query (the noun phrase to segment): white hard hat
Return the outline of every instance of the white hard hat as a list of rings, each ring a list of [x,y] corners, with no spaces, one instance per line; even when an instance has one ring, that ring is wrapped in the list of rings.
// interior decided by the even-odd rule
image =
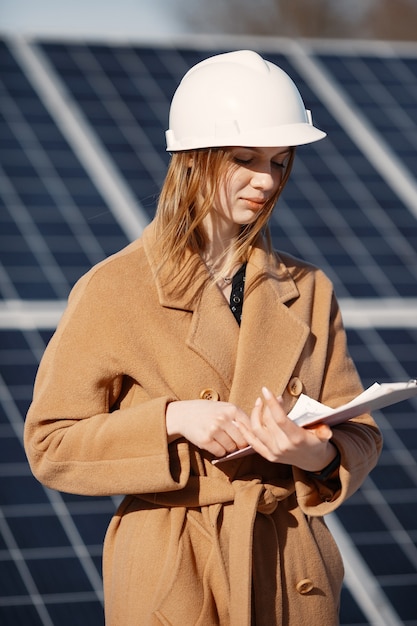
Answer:
[[[310,111],[306,110],[299,92],[291,78],[281,69],[252,51],[244,50],[213,56],[197,64],[186,73],[173,96],[169,118],[169,128],[166,132],[167,151],[176,151],[219,146],[283,147],[307,144],[324,138],[326,134],[312,125]]]

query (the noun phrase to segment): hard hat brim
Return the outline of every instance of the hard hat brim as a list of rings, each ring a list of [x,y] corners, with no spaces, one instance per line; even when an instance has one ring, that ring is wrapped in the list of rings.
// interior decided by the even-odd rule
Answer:
[[[184,137],[180,140],[176,139],[173,130],[167,130],[166,135],[167,151],[171,152],[203,148],[216,147],[236,146],[255,147],[290,147],[309,144],[320,140],[326,137],[326,133],[308,123],[300,123],[296,124],[283,125],[273,128],[256,129],[256,131],[248,131],[241,133],[232,133],[227,136],[215,137],[217,136],[205,137]]]

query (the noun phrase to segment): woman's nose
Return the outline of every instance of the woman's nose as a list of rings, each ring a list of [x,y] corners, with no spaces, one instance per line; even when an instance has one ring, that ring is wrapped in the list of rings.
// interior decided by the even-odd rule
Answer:
[[[252,186],[257,189],[261,189],[267,191],[272,190],[278,183],[272,173],[270,169],[263,169],[255,172],[252,178]]]

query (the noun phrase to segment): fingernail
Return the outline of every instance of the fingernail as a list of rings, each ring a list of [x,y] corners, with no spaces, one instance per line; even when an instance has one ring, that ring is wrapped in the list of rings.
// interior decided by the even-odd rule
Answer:
[[[262,405],[262,399],[259,397],[258,397],[255,402],[255,406],[260,407],[258,406]]]
[[[263,396],[264,394],[265,399],[271,399],[272,397],[272,395],[268,388],[264,387],[262,389]]]

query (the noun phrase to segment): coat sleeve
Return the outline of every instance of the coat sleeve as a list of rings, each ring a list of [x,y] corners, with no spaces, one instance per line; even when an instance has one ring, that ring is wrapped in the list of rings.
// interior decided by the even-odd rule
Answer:
[[[322,515],[333,511],[356,491],[376,464],[382,449],[382,436],[376,424],[370,415],[361,415],[333,428],[332,442],[336,445],[341,455],[340,468],[325,480],[318,480],[311,474],[294,467],[293,471],[298,502],[306,515]],[[341,313],[334,294],[332,300],[325,368],[323,378],[320,401],[329,406],[337,407],[352,399],[363,390],[358,374],[347,349],[346,335],[343,325]]]
[[[130,365],[121,361],[127,334],[119,330],[129,326],[129,319],[124,319],[120,307],[112,307],[113,298],[108,295],[105,281],[96,279],[96,273],[89,273],[74,288],[63,317],[43,356],[35,382],[33,398],[26,420],[24,432],[25,449],[32,471],[38,480],[50,488],[83,495],[107,495],[145,493],[182,489],[189,477],[189,452],[187,443],[183,439],[168,445],[165,420],[166,404],[174,399],[168,395],[152,398],[137,385],[139,397],[134,403],[125,405],[119,401]]]

